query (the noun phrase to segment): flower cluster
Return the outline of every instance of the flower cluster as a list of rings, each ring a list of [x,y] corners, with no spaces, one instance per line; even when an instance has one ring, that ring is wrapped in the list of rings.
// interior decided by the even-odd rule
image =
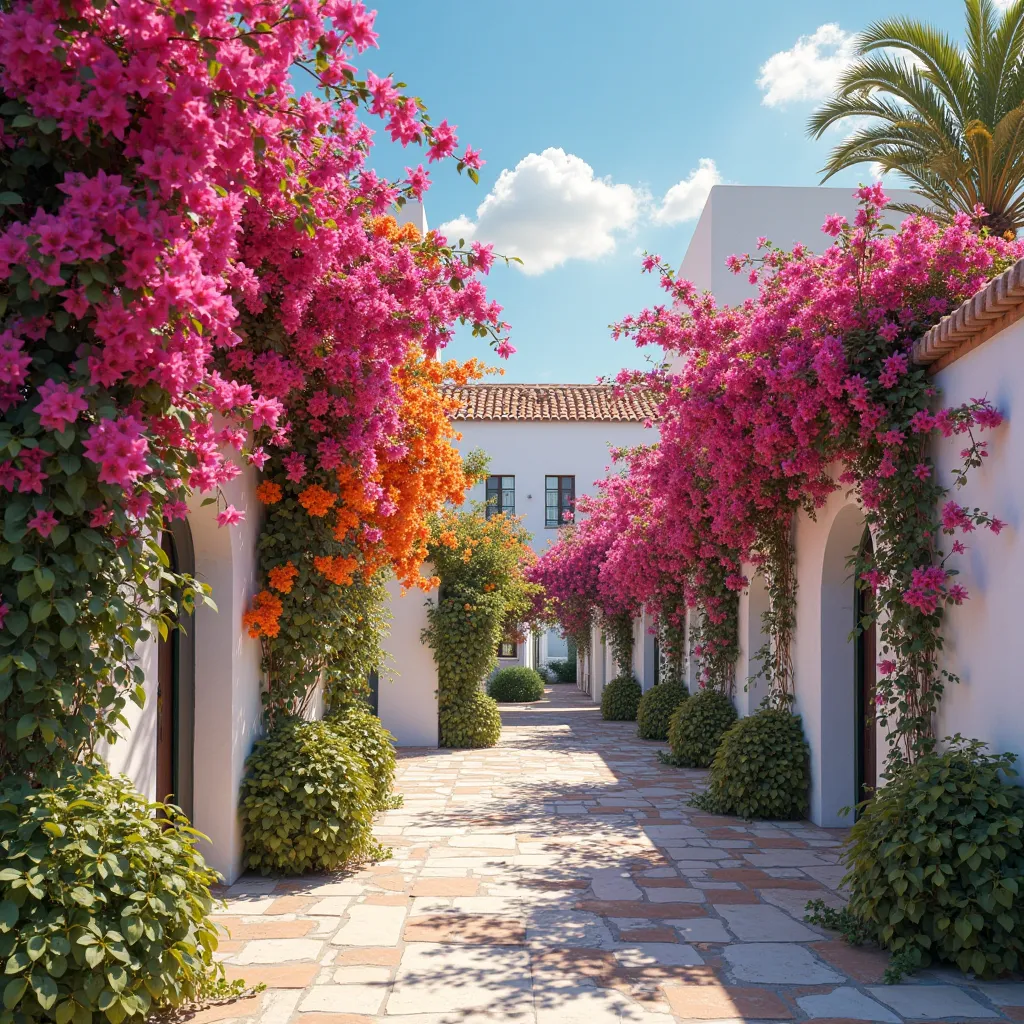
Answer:
[[[958,539],[946,554],[937,546],[941,536],[985,526],[997,533],[1003,525],[983,512],[948,503],[939,518],[945,487],[936,480],[928,445],[934,435],[967,437],[955,485],[987,455],[975,432],[998,426],[1001,416],[983,398],[955,408],[938,408],[934,382],[910,357],[913,342],[939,318],[1022,255],[1024,245],[976,233],[968,216],[943,227],[922,216],[909,219],[893,234],[881,227],[886,196],[874,186],[858,190],[861,207],[853,225],[835,216],[824,227],[836,242],[818,256],[802,245],[783,252],[761,239],[759,256],[736,257],[731,266],[760,284],[758,298],[736,307],[720,307],[655,257],[645,259],[645,269],[658,272],[670,302],[618,323],[615,334],[664,348],[677,369],[619,375],[620,387],[649,387],[662,397],[660,443],[648,449],[622,454],[625,475],[607,480],[602,499],[588,510],[595,521],[568,532],[537,568],[569,629],[580,619],[581,608],[612,595],[633,600],[672,622],[686,606],[695,609],[695,648],[705,679],[719,683],[731,677],[735,648],[735,597],[753,570],[766,577],[772,608],[765,622],[772,639],[767,658],[777,696],[786,700],[792,684],[788,651],[794,620],[795,583],[788,537],[795,513],[814,512],[838,486],[855,487],[874,539],[874,552],[858,556],[855,577],[875,590],[882,650],[893,667],[881,685],[883,713],[904,756],[910,757],[929,742],[932,715],[945,677],[938,667],[942,609],[966,598],[946,560],[964,548]]]

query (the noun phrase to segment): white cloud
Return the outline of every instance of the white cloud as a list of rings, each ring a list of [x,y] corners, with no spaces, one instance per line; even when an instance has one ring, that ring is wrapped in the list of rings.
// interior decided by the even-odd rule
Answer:
[[[783,106],[792,102],[819,100],[831,95],[840,74],[851,62],[854,56],[855,36],[833,23],[821,25],[812,35],[800,37],[791,49],[775,53],[762,65],[757,83],[764,94],[762,101],[766,106]]]
[[[689,176],[671,187],[666,193],[661,203],[653,214],[653,219],[656,223],[670,225],[698,218],[712,187],[722,182],[722,178],[713,159],[701,157],[698,167],[692,171]]]
[[[1000,10],[1004,10],[1008,9],[1015,0],[994,0],[995,7]]]
[[[614,251],[618,235],[634,227],[646,198],[643,192],[626,184],[613,184],[610,179],[595,176],[593,168],[582,159],[559,148],[547,148],[540,154],[532,153],[521,159],[514,169],[503,169],[490,193],[477,208],[475,221],[464,215],[442,225],[440,231],[450,239],[477,239],[494,244],[500,254],[521,257],[525,274],[539,275],[572,259],[595,260]]]

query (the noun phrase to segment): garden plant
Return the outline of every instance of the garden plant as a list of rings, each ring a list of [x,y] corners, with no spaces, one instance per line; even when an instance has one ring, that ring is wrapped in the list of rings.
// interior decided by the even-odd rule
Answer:
[[[676,710],[688,697],[688,692],[679,685],[671,682],[662,682],[650,688],[642,697],[637,708],[638,735],[643,739],[665,741],[668,737],[668,730],[671,717]]]
[[[641,700],[641,686],[632,675],[623,675],[615,678],[604,686],[601,697],[601,714],[603,719],[609,721],[635,721]]]
[[[487,691],[490,696],[500,703],[513,702],[533,702],[542,699],[544,694],[544,680],[535,670],[524,666],[512,666],[499,669],[488,681]]]

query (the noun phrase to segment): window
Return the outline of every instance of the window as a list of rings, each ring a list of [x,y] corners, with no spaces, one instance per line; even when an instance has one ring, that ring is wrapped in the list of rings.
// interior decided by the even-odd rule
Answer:
[[[571,514],[574,508],[575,494],[575,476],[545,476],[545,526],[550,528],[561,526],[568,522],[567,513]]]
[[[499,643],[498,658],[518,658],[517,644],[515,641],[502,641]]]
[[[514,514],[515,510],[515,476],[492,475],[487,478],[486,485],[486,514],[488,518],[499,513]]]

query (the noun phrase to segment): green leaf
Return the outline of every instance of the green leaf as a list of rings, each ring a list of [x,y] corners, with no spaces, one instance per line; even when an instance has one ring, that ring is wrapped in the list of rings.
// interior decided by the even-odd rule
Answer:
[[[30,983],[36,997],[43,1009],[49,1009],[55,1004],[58,993],[57,983],[53,978],[46,974],[34,971],[30,977]]]
[[[3,999],[4,1007],[8,1010],[12,1010],[17,1006],[28,987],[28,979],[22,976],[13,979],[5,985]]]

